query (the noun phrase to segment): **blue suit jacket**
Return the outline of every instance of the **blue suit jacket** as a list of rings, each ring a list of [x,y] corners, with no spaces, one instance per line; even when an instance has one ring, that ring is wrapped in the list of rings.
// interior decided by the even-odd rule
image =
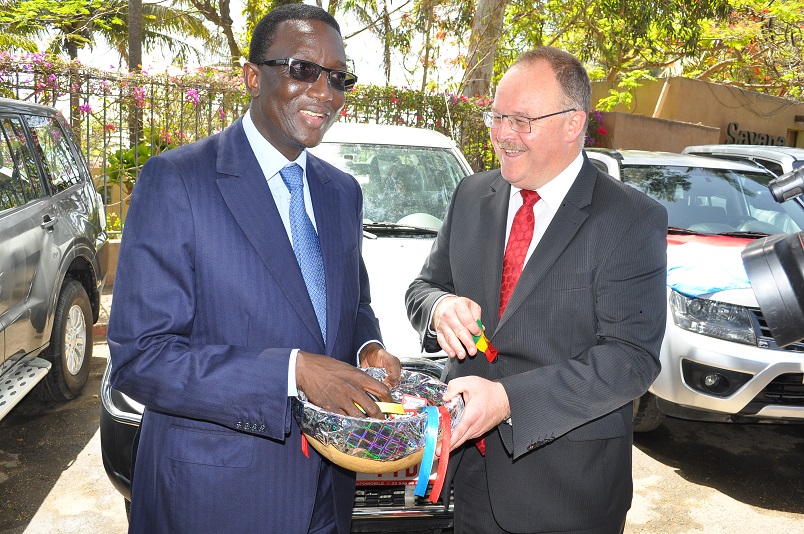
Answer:
[[[325,347],[298,264],[265,178],[247,140],[240,120],[222,133],[148,160],[134,190],[121,246],[108,337],[112,361],[112,385],[146,406],[139,435],[132,489],[132,530],[147,532],[308,532],[322,458],[310,447],[310,459],[302,455],[299,430],[291,415],[287,389],[288,358],[292,348],[329,355],[353,364],[356,352],[367,340],[380,339],[379,325],[370,307],[368,281],[361,254],[362,226],[362,195],[355,179],[309,154],[306,168],[325,267],[327,296],[327,342]],[[354,493],[354,474],[328,465],[332,472],[339,530],[348,532]]]

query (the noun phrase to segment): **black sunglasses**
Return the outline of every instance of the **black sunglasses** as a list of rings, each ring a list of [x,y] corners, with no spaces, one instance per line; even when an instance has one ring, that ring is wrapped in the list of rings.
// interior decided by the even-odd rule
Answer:
[[[290,77],[296,80],[307,83],[315,83],[319,78],[322,71],[327,73],[330,86],[334,89],[340,91],[344,91],[351,90],[357,82],[357,76],[347,71],[330,69],[309,61],[291,58],[268,60],[256,63],[257,65],[274,66],[288,66],[287,72]]]

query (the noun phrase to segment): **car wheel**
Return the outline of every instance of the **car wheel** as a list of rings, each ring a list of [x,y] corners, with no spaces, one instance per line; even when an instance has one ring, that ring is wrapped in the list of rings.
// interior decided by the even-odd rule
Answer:
[[[647,432],[652,431],[659,427],[663,421],[665,416],[658,408],[658,400],[656,396],[647,391],[644,395],[634,400],[633,405],[633,432]]]
[[[130,521],[131,506],[131,502],[127,499],[124,499],[125,510],[126,514],[127,520]]]
[[[37,386],[36,393],[41,400],[64,401],[73,399],[82,391],[88,379],[93,342],[92,314],[88,296],[82,285],[75,280],[67,278],[62,288],[56,307],[50,344],[44,356],[52,365],[50,371]]]

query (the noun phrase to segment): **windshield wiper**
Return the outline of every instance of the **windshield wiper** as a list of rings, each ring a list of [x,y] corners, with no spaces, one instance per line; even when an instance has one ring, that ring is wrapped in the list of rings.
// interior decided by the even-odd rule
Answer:
[[[732,237],[742,237],[755,238],[766,237],[770,235],[770,234],[764,232],[750,231],[735,231],[731,232],[727,232],[719,233],[717,235]]]
[[[673,226],[669,226],[668,229],[668,233],[676,234],[693,235],[700,235],[701,233],[699,232]]]
[[[422,233],[430,235],[437,235],[438,229],[416,226],[387,222],[364,222],[363,225],[364,231],[377,232]]]

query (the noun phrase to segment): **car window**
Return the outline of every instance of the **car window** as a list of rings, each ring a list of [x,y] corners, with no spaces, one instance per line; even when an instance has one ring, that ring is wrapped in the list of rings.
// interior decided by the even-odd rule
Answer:
[[[374,222],[396,222],[408,215],[416,213],[426,213],[440,220],[445,216],[451,196],[458,182],[465,174],[455,156],[449,149],[348,143],[322,143],[316,150],[316,155],[355,177],[360,184],[364,194],[364,219]]]
[[[26,115],[25,120],[37,144],[46,172],[46,177],[55,193],[63,191],[74,185],[81,183],[82,179],[80,169],[70,149],[66,135],[56,119],[52,117]]]
[[[790,202],[779,204],[774,201],[767,187],[772,177],[766,173],[740,172],[732,170],[674,166],[654,166],[623,166],[621,173],[624,182],[642,191],[658,201],[667,209],[669,226],[704,233],[752,232],[770,234],[800,232],[804,227],[804,211],[797,203]]]
[[[1,117],[0,122],[0,209],[4,210],[23,205],[29,201],[42,196],[42,189],[35,163],[31,153],[19,117]]]

